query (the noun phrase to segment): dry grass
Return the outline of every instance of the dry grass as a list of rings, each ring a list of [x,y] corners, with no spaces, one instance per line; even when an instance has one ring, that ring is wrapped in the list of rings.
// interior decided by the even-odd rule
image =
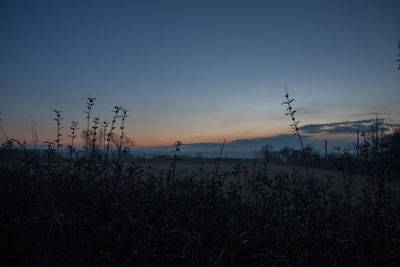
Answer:
[[[322,184],[330,183],[330,192],[342,192],[344,187],[343,174],[340,170],[336,170],[309,168],[310,176],[315,178],[315,179]],[[189,176],[194,173],[198,175],[203,167],[203,176],[213,177],[216,165],[209,161],[205,163],[200,159],[194,160],[186,161],[182,161],[177,165],[176,170],[180,176]],[[307,172],[303,167],[273,164],[268,165],[267,175],[270,177],[274,177],[282,173],[296,174],[303,177],[307,177]],[[350,175],[345,173],[346,176],[352,180],[351,190],[353,197],[360,197],[362,194],[362,190],[368,182],[368,178],[366,175],[358,174],[354,174]],[[264,163],[260,161],[257,161],[254,167],[254,160],[238,159],[241,170],[241,177],[242,185],[245,181],[244,175],[245,169],[249,173],[248,176],[252,175],[253,169],[254,168],[256,172],[264,167]],[[235,160],[230,160],[229,162],[223,161],[220,165],[219,169],[221,174],[225,173],[228,174],[226,178],[222,180],[226,186],[235,180],[230,176],[234,170]],[[153,162],[149,160],[143,163],[144,169],[150,169],[156,172],[166,172],[170,165],[170,161],[158,162]],[[400,194],[400,180],[392,180],[387,182],[387,186],[396,193]]]
[[[337,171],[284,167],[263,162],[218,160],[218,169],[215,162],[207,163],[179,160],[179,144],[170,160],[159,162],[132,157],[122,145],[124,135],[123,108],[116,107],[110,127],[100,140],[96,135],[98,119],[90,126],[91,105],[88,109],[84,150],[74,149],[72,141],[64,157],[61,153],[61,116],[57,113],[57,138],[54,143],[49,141],[47,150],[30,150],[16,140],[10,139],[0,147],[0,255],[4,266],[389,266],[397,266],[400,261],[400,196],[397,182],[391,182],[389,169],[394,161],[388,157],[391,147],[384,147],[383,137],[375,133],[365,134],[364,171],[361,176],[349,176],[340,164]],[[111,150],[112,140],[119,121],[120,137]]]

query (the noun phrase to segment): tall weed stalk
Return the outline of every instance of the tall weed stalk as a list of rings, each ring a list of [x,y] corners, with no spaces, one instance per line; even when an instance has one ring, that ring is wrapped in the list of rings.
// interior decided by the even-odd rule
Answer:
[[[308,179],[310,179],[310,177],[309,166],[307,157],[300,132],[299,126],[300,121],[296,120],[295,116],[294,115],[297,111],[293,108],[292,104],[295,100],[296,99],[291,99],[288,92],[286,85],[285,88],[285,97],[286,101],[283,102],[282,105],[286,105],[287,107],[285,116],[289,116],[292,122],[293,123],[289,125],[295,131],[294,135],[298,136],[303,156],[303,157]]]

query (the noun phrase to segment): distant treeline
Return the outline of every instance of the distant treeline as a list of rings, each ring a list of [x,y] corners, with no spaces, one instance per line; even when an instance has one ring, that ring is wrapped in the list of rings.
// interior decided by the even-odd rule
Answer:
[[[365,172],[368,168],[368,166],[384,159],[386,169],[394,174],[399,173],[400,169],[400,128],[395,130],[391,133],[383,136],[374,136],[371,134],[357,147],[356,143],[351,146],[336,147],[329,152],[323,153],[309,145],[305,147],[306,154],[310,167],[335,170],[342,169],[348,172],[359,173]],[[294,149],[287,146],[279,150],[274,150],[272,146],[267,144],[258,151],[254,151],[254,158],[242,158],[225,156],[220,159],[221,163],[230,164],[242,163],[258,161],[274,164],[296,166],[304,166],[304,161],[301,149]],[[37,150],[31,149],[22,150],[15,148],[15,152],[7,155],[11,157],[19,158],[19,154],[25,153],[39,155],[42,160],[46,162],[49,157],[54,158],[59,157],[63,158],[67,163],[69,156],[68,152],[61,153],[57,152],[55,148]],[[168,162],[172,159],[172,154],[136,154],[134,149],[131,151],[124,151],[121,155],[125,161],[132,161],[140,157],[144,161],[155,163],[163,163]],[[182,153],[178,155],[179,162],[193,163],[201,161],[205,164],[215,164],[217,159],[205,156],[200,152],[193,155]],[[83,157],[83,152],[76,151],[75,158]],[[110,151],[110,161],[115,155],[117,151]]]
[[[310,167],[328,169],[344,169],[349,172],[361,172],[367,170],[367,164],[371,165],[375,162],[384,158],[386,167],[394,173],[398,173],[400,169],[400,129],[395,129],[392,133],[382,136],[377,136],[372,133],[366,137],[359,145],[355,144],[351,146],[336,147],[329,152],[324,153],[316,149],[309,145],[305,147],[306,154]],[[294,149],[287,146],[279,150],[274,150],[272,146],[267,144],[258,151],[255,151],[253,159],[247,158],[237,158],[223,157],[221,161],[227,163],[235,163],[243,161],[266,161],[273,164],[299,166],[304,166],[304,161],[301,149]],[[187,154],[180,155],[179,160],[186,162],[197,162],[200,160],[205,163],[210,164],[214,163],[216,159],[208,157],[203,157],[203,154],[199,152],[194,156]],[[148,155],[145,160],[152,162],[159,163],[168,161],[172,158],[168,154]]]

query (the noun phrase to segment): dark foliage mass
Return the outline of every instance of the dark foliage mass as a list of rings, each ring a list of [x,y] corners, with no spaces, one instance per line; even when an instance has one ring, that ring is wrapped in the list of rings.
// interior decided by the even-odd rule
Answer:
[[[361,195],[353,195],[350,180],[344,169],[350,165],[337,165],[343,174],[344,186],[342,192],[334,192],[328,184],[321,184],[314,176],[302,177],[296,173],[281,173],[273,177],[267,175],[269,156],[267,146],[264,155],[264,167],[249,169],[238,164],[229,172],[220,172],[217,163],[214,172],[206,173],[201,169],[188,173],[177,172],[180,142],[176,142],[169,169],[161,172],[144,167],[143,159],[132,157],[123,143],[124,137],[123,129],[127,111],[116,106],[112,123],[101,125],[96,118],[92,128],[87,124],[84,134],[85,145],[82,151],[75,150],[74,141],[77,123],[71,124],[71,143],[63,153],[60,133],[58,129],[56,142],[48,142],[48,149],[41,151],[37,149],[29,150],[16,140],[10,139],[0,147],[0,255],[3,266],[367,266],[396,266],[400,260],[400,199],[398,194],[387,186],[395,173],[393,166],[398,165],[399,130],[389,135],[380,134],[377,127],[363,134],[360,157],[367,179]],[[121,124],[119,138],[115,138],[115,148],[111,149],[113,134],[117,129],[118,119]],[[343,152],[341,162],[355,160]],[[92,105],[89,101],[87,116],[89,122]],[[98,128],[104,130],[102,135],[97,135]],[[62,121],[57,111],[58,124]],[[310,156],[304,147],[305,156]]]

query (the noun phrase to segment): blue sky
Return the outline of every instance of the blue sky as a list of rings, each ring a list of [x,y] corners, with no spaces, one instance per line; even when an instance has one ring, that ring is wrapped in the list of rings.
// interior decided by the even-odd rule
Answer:
[[[285,82],[295,102],[302,125],[330,123],[374,118],[376,113],[390,122],[400,118],[400,73],[396,65],[397,44],[400,39],[400,1],[353,1],[342,1],[0,1],[0,81],[2,125],[10,136],[30,141],[31,115],[37,123],[40,140],[53,140],[56,133],[52,109],[63,110],[65,128],[62,135],[66,138],[69,121],[79,121],[83,126],[86,97],[97,97],[94,113],[104,120],[111,120],[113,105],[121,105],[130,109],[127,130],[138,146],[168,145],[179,139],[186,143],[205,142],[266,137],[290,132],[282,103]]]

